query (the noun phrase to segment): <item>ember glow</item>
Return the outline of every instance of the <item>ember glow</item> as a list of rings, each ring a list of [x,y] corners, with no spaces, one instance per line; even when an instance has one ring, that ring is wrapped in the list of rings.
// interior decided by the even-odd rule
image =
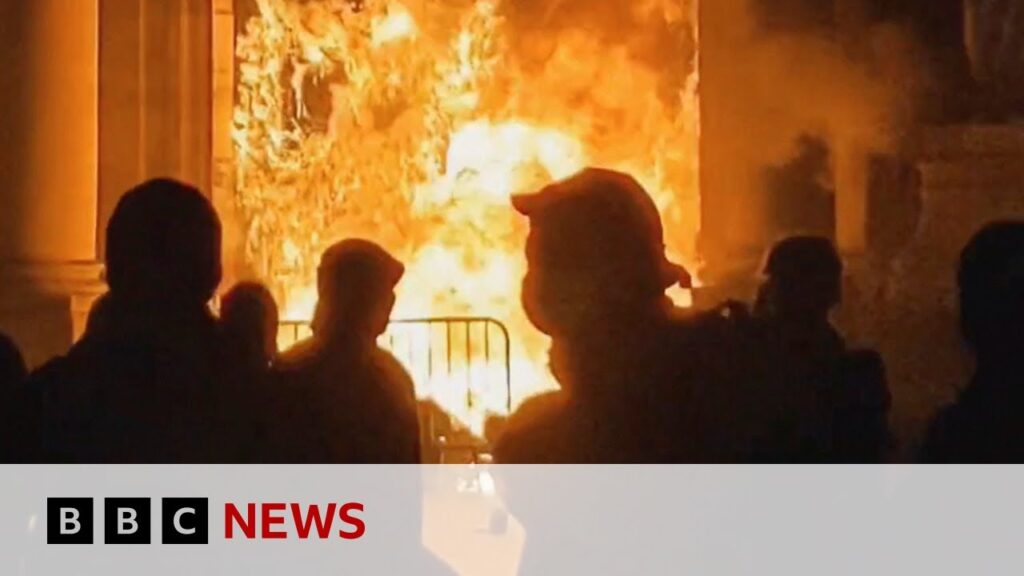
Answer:
[[[695,49],[665,56],[658,62],[638,57],[635,45],[582,27],[560,25],[545,37],[547,54],[522,54],[522,34],[537,34],[536,29],[517,31],[507,16],[516,3],[493,0],[448,2],[421,0],[364,1],[358,6],[347,0],[253,0],[251,13],[237,37],[238,76],[234,124],[237,202],[245,221],[247,263],[278,293],[286,318],[309,319],[315,299],[315,274],[320,252],[339,238],[358,236],[376,240],[408,265],[400,290],[395,317],[488,316],[505,323],[511,335],[513,407],[530,395],[555,386],[546,368],[547,341],[527,322],[519,300],[526,222],[510,208],[509,196],[569,176],[589,164],[630,171],[648,188],[663,211],[670,254],[679,261],[693,265],[699,217],[697,186],[698,109]],[[417,393],[431,398],[479,434],[487,414],[507,412],[504,390],[472,390],[472,399],[448,382],[419,378]],[[696,44],[696,6],[677,0],[635,2],[634,25],[674,31]],[[462,371],[490,370],[470,363]],[[622,23],[606,22],[611,31]]]

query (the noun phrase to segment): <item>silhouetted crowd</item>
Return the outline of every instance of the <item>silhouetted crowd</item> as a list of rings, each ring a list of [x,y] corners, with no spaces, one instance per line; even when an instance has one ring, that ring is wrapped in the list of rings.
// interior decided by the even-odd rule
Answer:
[[[513,199],[513,207],[530,220],[521,300],[530,322],[551,338],[550,367],[561,389],[525,400],[491,438],[495,460],[503,463],[884,462],[891,458],[893,442],[888,424],[891,399],[882,359],[876,351],[849,347],[829,319],[841,299],[842,262],[829,239],[811,236],[790,237],[775,245],[765,261],[763,282],[753,303],[727,302],[708,312],[676,308],[665,291],[690,284],[689,272],[666,258],[660,215],[650,197],[630,175],[591,168],[569,179]],[[309,339],[280,354],[277,349],[278,311],[271,292],[260,283],[242,282],[223,295],[217,317],[209,305],[221,280],[221,225],[212,205],[196,188],[162,178],[142,184],[123,195],[106,228],[106,294],[95,302],[83,336],[66,354],[29,373],[13,341],[0,337],[0,381],[2,388],[0,459],[9,462],[112,463],[246,462],[285,463],[420,463],[421,439],[413,381],[398,361],[376,343],[387,327],[405,267],[381,247],[361,239],[346,239],[327,249],[318,268],[318,299]],[[957,402],[939,414],[920,457],[927,462],[1024,462],[1024,389],[1019,382],[1024,355],[1024,222],[999,222],[982,229],[963,251],[958,276],[963,336],[977,358],[976,374]]]

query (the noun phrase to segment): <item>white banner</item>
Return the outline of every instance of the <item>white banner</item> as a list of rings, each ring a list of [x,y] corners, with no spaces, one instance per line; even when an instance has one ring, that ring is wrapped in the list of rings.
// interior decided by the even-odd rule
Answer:
[[[1024,482],[1024,467],[820,466],[0,466],[0,574],[55,576],[353,574],[774,574],[820,576],[824,574],[1020,574],[1024,569],[1020,527],[1024,521],[1024,500],[1017,496]]]

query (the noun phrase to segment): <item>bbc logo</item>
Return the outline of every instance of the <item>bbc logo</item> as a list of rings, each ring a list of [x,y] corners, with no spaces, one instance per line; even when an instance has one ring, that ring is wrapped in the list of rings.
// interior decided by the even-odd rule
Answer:
[[[151,498],[104,498],[103,503],[103,531],[105,544],[150,544],[152,540]],[[209,530],[208,498],[161,498],[161,543],[166,544],[208,544]],[[47,498],[47,544],[92,544],[94,540],[94,502],[92,498]]]

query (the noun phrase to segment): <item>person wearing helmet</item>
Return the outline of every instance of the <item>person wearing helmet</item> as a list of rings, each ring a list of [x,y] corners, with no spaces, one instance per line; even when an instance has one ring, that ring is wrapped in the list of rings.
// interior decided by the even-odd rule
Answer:
[[[509,418],[494,450],[500,462],[660,462],[701,460],[709,457],[697,448],[697,434],[686,410],[694,409],[692,374],[708,355],[694,352],[692,327],[680,318],[665,291],[674,284],[690,285],[687,271],[666,258],[661,220],[654,202],[636,180],[626,174],[591,168],[533,194],[513,197],[513,207],[531,221],[526,247],[527,270],[522,284],[522,301],[529,320],[551,338],[549,365],[562,390],[529,399]]]
[[[755,310],[759,316],[798,328],[802,331],[819,332],[828,336],[825,340],[837,341],[838,337],[830,323],[830,312],[841,302],[842,262],[832,243],[827,238],[812,236],[793,236],[780,241],[769,252],[764,269],[765,280],[760,288]]]
[[[793,236],[780,241],[769,252],[764,270],[765,279],[759,290],[754,310],[759,372],[753,377],[763,389],[759,395],[765,411],[765,428],[755,450],[754,459],[779,462],[810,461],[866,462],[881,460],[888,442],[887,416],[890,400],[881,357],[873,351],[851,351],[830,321],[831,311],[841,303],[843,261],[828,238],[812,236]]]
[[[294,422],[307,424],[303,438],[290,443],[297,449],[285,460],[332,463],[420,463],[419,429],[414,388],[410,376],[392,355],[378,346],[376,339],[385,332],[396,299],[395,288],[404,274],[404,266],[378,245],[362,239],[348,239],[331,246],[322,256],[318,272],[318,301],[312,324],[314,335],[283,354],[276,368],[290,394],[298,396]]]

